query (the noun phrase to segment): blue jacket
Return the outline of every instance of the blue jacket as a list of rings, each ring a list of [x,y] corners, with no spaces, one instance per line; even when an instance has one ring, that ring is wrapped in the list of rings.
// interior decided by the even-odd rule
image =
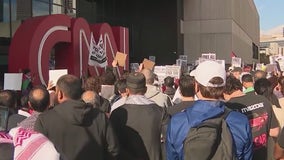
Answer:
[[[224,112],[224,102],[218,101],[209,101],[199,100],[194,103],[194,105],[183,112],[177,114],[173,116],[168,126],[167,133],[166,145],[167,155],[167,160],[183,160],[183,142],[187,135],[190,128],[195,126],[199,124],[203,121],[219,115]],[[247,117],[239,112],[231,111],[227,117],[226,121],[231,132],[234,142],[236,150],[236,154],[239,160],[252,160],[252,146],[253,148],[251,130]]]

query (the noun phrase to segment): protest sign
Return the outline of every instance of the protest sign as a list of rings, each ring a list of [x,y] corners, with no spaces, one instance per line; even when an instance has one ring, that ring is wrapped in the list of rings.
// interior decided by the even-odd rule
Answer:
[[[165,79],[167,75],[166,74],[166,66],[155,66],[154,68],[154,72],[158,77],[159,82],[161,85],[164,81],[164,77]]]
[[[149,69],[152,70],[155,64],[155,63],[145,58],[144,58],[143,62],[142,62],[145,69]]]
[[[216,54],[214,53],[204,53],[201,55],[201,59],[202,58],[209,60],[216,60]]]
[[[68,70],[66,69],[58,69],[56,70],[49,70],[49,81],[50,81],[54,82],[52,83],[56,85],[57,82],[60,77],[64,75],[68,74]]]
[[[278,71],[277,64],[267,64],[266,67],[266,72],[271,72]]]
[[[279,59],[278,62],[279,66],[281,71],[284,71],[284,59]]]
[[[166,76],[169,76],[179,79],[181,72],[181,66],[166,65]]]
[[[99,39],[100,40],[96,43],[93,36],[93,33],[91,33],[91,38],[89,52],[89,59],[88,64],[91,66],[98,66],[102,68],[107,66],[108,65],[106,53],[105,44],[104,44],[102,35],[100,35]]]
[[[135,72],[139,70],[139,63],[130,63],[130,68],[131,72]]]
[[[187,61],[188,59],[187,55],[179,55],[179,59]]]
[[[118,66],[123,67],[125,66],[127,54],[121,53],[122,52],[117,52],[115,57],[115,61],[116,59],[118,63]]]
[[[101,85],[101,91],[100,95],[105,98],[108,99],[112,96],[114,95],[114,85]]]
[[[20,91],[21,89],[22,83],[23,73],[4,73],[4,90],[15,90]]]
[[[155,62],[156,58],[155,56],[149,56],[149,60],[153,62]]]
[[[232,57],[231,66],[236,67],[241,67],[242,62],[241,58],[237,57]]]

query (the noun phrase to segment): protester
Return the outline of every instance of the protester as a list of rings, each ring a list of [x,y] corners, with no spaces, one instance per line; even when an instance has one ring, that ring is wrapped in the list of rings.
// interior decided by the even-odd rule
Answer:
[[[127,86],[126,81],[126,79],[120,79],[122,80],[118,80],[115,84],[115,91],[117,95],[113,100],[113,104],[112,104],[110,113],[112,113],[112,111],[113,111],[117,108],[124,104],[125,104],[125,102],[128,96],[128,93],[126,91]]]
[[[277,87],[279,91],[281,94],[280,99],[279,97],[279,101],[281,108],[284,108],[284,76],[280,76],[278,79],[278,83]]]
[[[179,89],[181,96],[181,102],[172,106],[168,107],[167,112],[171,115],[173,115],[180,112],[193,105],[194,101],[195,91],[195,82],[194,77],[192,77],[188,75],[183,75],[180,77],[179,84]]]
[[[191,127],[195,126],[199,124],[205,120],[214,118],[215,117],[224,114],[225,110],[225,103],[220,99],[223,99],[223,90],[225,85],[226,79],[226,72],[224,67],[220,64],[214,61],[206,61],[199,64],[196,69],[191,72],[190,75],[195,77],[195,88],[196,94],[199,100],[194,103],[192,107],[187,108],[184,112],[178,113],[173,116],[168,126],[166,143],[167,149],[167,160],[183,160],[185,155],[184,152],[183,143],[186,138]],[[234,111],[230,111],[225,119],[232,136],[232,144],[231,149],[236,148],[233,152],[238,159],[251,159],[252,155],[252,145],[251,132],[248,120],[243,114]],[[203,151],[203,153],[210,153],[215,152],[209,150]],[[209,156],[208,159],[212,159]],[[191,154],[196,154],[194,153],[188,153]]]
[[[27,116],[20,115],[18,114],[16,93],[10,90],[2,90],[4,91],[0,91],[0,106],[8,107],[9,111],[8,121],[7,126],[7,131],[8,131],[12,128],[16,127],[19,122],[23,121],[26,117]]]
[[[147,92],[146,90],[145,96],[148,98],[152,100],[161,107],[167,107],[172,106],[172,103],[170,97],[163,93],[162,93],[158,87],[153,85],[154,81],[154,76],[155,78],[153,71],[149,69],[144,69],[140,72],[145,76],[146,80]]]
[[[235,78],[229,77],[227,80],[225,89],[224,96],[227,101],[226,106],[231,109],[237,111],[246,115],[250,122],[250,125],[252,132],[254,148],[253,157],[254,160],[266,160],[268,157],[268,136],[276,137],[278,134],[278,123],[274,113],[272,109],[272,106],[268,99],[263,96],[254,94],[244,94],[242,91],[242,86],[240,82]]]
[[[255,91],[258,95],[262,95],[268,99],[271,103],[272,105],[273,113],[275,114],[276,118],[278,121],[280,128],[282,128],[284,123],[284,119],[283,114],[284,116],[284,110],[281,108],[277,97],[274,95],[272,85],[270,81],[268,79],[264,78],[261,78],[256,81],[254,86],[255,90]],[[268,146],[267,144],[268,152],[268,159],[273,159],[273,151],[275,144],[273,138],[275,138],[278,136],[271,137],[270,135],[268,138]]]
[[[280,134],[279,135],[279,136],[274,148],[274,156],[275,160],[279,160],[284,159],[284,129],[282,129]]]
[[[172,99],[173,99],[176,89],[174,87],[175,83],[174,82],[174,78],[169,76],[167,76],[164,80],[164,84],[166,88],[165,89],[163,93],[167,95]]]
[[[32,81],[33,81],[33,77],[32,77],[30,69],[25,69],[21,72],[23,73],[22,85],[21,87],[22,95],[28,95],[30,90],[31,90],[33,86]]]
[[[81,98],[85,103],[89,103],[89,104],[93,105],[94,108],[97,107],[99,108],[99,104],[95,103],[99,101],[99,99],[97,93],[93,91],[88,90],[84,92],[83,93],[81,97]]]
[[[46,137],[42,134],[29,129],[25,129],[20,127],[10,129],[9,136],[10,134],[13,140],[13,150],[14,148],[13,156],[15,160],[27,160],[25,159],[32,160],[60,160],[60,156],[58,152],[56,150],[52,142]]]
[[[231,74],[236,78],[240,80],[241,78],[241,76],[243,71],[241,67],[235,67],[231,70]]]
[[[103,97],[98,94],[101,92],[101,83],[99,77],[88,77],[85,82],[84,85],[84,90],[87,91],[93,91],[97,93],[99,97],[99,101],[98,104],[99,104],[98,106],[101,111],[107,113],[109,113],[111,108],[109,101]]]
[[[14,151],[13,139],[12,138],[8,133],[4,132],[0,132],[0,151],[1,157],[0,155],[0,160],[11,160],[13,159]]]
[[[280,90],[279,91],[279,86],[278,79],[282,76],[278,76],[274,75],[269,78],[267,79],[270,81],[272,89],[273,89],[273,93],[277,98],[278,99],[283,97],[283,96]]]
[[[266,72],[262,70],[257,70],[254,72],[254,76],[252,77],[254,77],[254,81],[256,81],[258,79],[262,78],[266,78],[267,76],[267,72]]]
[[[156,104],[151,100],[145,97],[146,87],[146,83],[145,76],[141,73],[137,72],[135,73],[130,73],[126,81],[127,87],[126,91],[129,95],[124,105],[121,106],[113,111],[110,117],[112,123],[117,134],[121,148],[121,153],[120,160],[132,160],[136,159],[151,160],[161,160],[161,128],[163,124],[163,109]]]
[[[278,108],[281,108],[277,97],[276,96],[273,92],[273,88],[271,83],[268,79],[264,78],[261,78],[259,79],[255,82],[254,89],[256,93],[256,94],[265,96],[272,104],[273,105]]]
[[[255,94],[254,89],[254,83],[253,76],[250,74],[245,74],[241,77],[241,81],[244,89],[243,92],[246,94]]]
[[[80,100],[82,91],[80,79],[72,75],[65,75],[60,77],[56,85],[56,106],[51,110],[40,114],[36,122],[35,129],[37,131],[44,134],[54,144],[62,159],[97,159],[101,160],[106,159],[110,156],[114,158],[119,154],[118,144],[111,125],[105,115],[91,105],[89,105]]]
[[[114,85],[117,79],[114,73],[113,74],[113,69],[115,70],[117,70],[113,68],[108,68],[110,69],[109,71],[107,67],[107,69],[105,73],[104,73],[100,76],[101,82],[101,92],[100,94],[101,96],[109,101],[111,101],[112,97],[114,94]]]
[[[46,88],[40,87],[35,87],[30,91],[29,96],[28,104],[31,109],[32,109],[31,116],[30,116],[18,124],[18,126],[27,129],[34,130],[34,126],[37,119],[40,114],[48,109],[50,100],[49,94]]]
[[[20,100],[21,101],[21,105],[19,111],[18,109],[18,114],[22,115],[26,117],[27,117],[31,116],[30,111],[30,109],[28,103],[28,95],[23,95]]]

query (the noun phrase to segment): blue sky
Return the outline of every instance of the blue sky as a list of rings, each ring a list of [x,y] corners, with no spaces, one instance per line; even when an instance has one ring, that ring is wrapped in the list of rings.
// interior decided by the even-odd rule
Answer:
[[[264,31],[266,31],[272,28],[276,27],[280,25],[284,25],[284,0],[254,0],[256,6],[259,14],[260,20],[260,29]]]

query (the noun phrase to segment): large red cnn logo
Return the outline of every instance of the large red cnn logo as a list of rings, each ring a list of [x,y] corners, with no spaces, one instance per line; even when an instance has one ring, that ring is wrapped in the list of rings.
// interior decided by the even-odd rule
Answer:
[[[34,84],[47,84],[49,77],[49,60],[51,51],[54,49],[55,55],[55,69],[68,69],[68,73],[73,74],[80,77],[88,72],[92,75],[99,75],[103,69],[88,65],[89,52],[91,36],[92,32],[96,43],[98,40],[100,35],[102,35],[105,44],[108,64],[111,65],[117,51],[129,54],[129,33],[127,28],[118,26],[119,27],[112,27],[106,23],[89,25],[83,18],[74,18],[64,15],[52,15],[48,16],[35,17],[27,20],[18,28],[11,42],[9,53],[9,72],[15,73],[22,69],[29,68],[35,79]],[[128,67],[128,55],[126,65]]]

